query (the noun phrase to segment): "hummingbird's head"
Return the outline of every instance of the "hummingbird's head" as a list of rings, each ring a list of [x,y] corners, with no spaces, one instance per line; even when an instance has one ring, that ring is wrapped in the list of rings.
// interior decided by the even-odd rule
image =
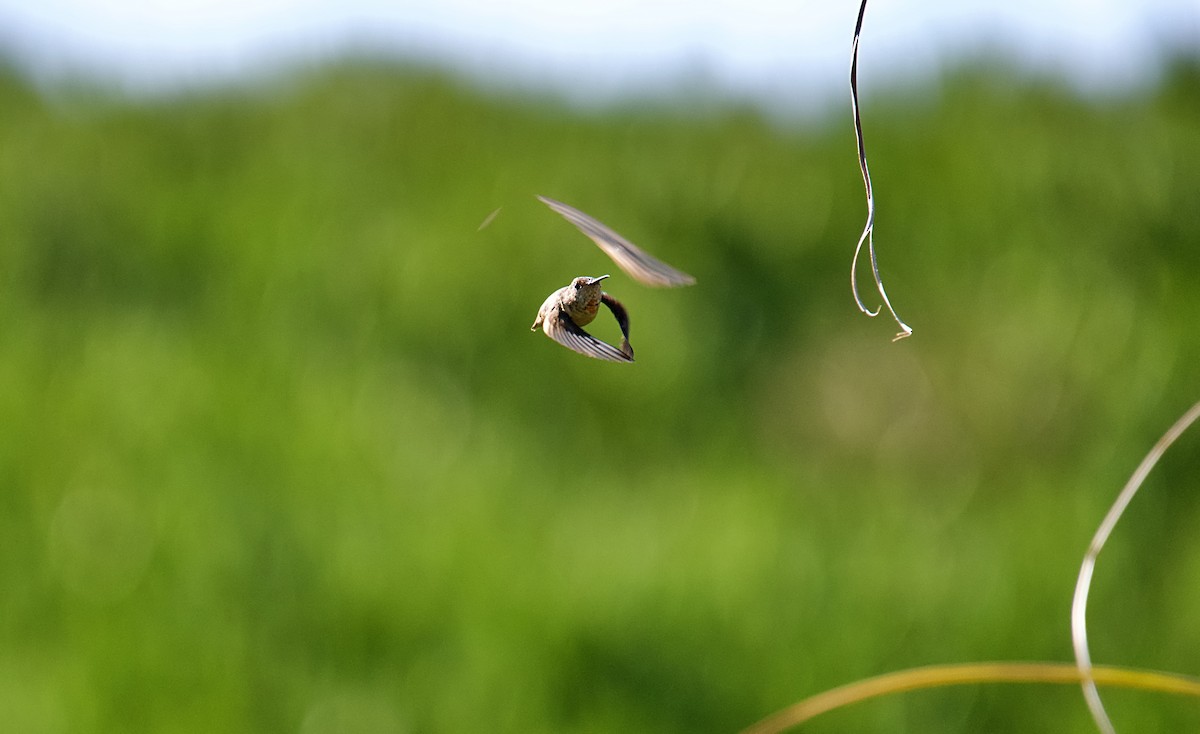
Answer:
[[[596,277],[590,277],[582,276],[574,278],[569,286],[563,289],[560,298],[563,304],[570,309],[583,309],[579,314],[572,310],[572,316],[577,319],[584,318],[580,325],[588,323],[595,314],[597,308],[603,299],[602,282],[608,275]]]
[[[572,282],[572,285],[575,290],[579,290],[585,288],[591,288],[597,286],[602,281],[610,276],[606,274],[598,277],[587,277],[583,276],[575,278]]]

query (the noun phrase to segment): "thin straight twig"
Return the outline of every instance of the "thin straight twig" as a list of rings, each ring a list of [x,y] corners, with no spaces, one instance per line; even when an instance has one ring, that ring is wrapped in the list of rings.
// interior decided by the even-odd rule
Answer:
[[[478,232],[490,225],[500,212],[502,207],[498,207],[489,214],[485,218],[477,228]]]
[[[1187,411],[1158,441],[1144,458],[1119,494],[1098,528],[1087,550],[1078,577],[1072,604],[1071,621],[1073,647],[1085,700],[1098,728],[1105,734],[1115,734],[1115,730],[1100,699],[1088,648],[1086,624],[1086,611],[1088,595],[1095,565],[1098,555],[1118,521],[1149,473],[1162,455],[1175,441],[1200,415],[1200,401]]]
[[[901,320],[892,306],[886,293],[879,270],[873,239],[873,228],[875,216],[875,204],[863,138],[858,96],[857,79],[859,41],[867,0],[862,0],[857,19],[852,44],[852,60],[850,74],[851,100],[859,163],[865,187],[868,213],[865,226],[855,249],[851,270],[851,282],[853,295],[860,311],[873,318],[881,312],[883,305],[873,311],[864,304],[857,287],[857,264],[863,244],[867,243],[875,283],[882,300],[901,330],[892,341],[896,341],[912,335],[913,330]]]

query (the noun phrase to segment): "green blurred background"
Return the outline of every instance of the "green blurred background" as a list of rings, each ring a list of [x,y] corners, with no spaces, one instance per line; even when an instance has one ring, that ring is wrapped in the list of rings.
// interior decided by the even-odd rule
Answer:
[[[893,323],[858,315],[848,290],[850,255],[866,214],[847,103],[839,98],[822,117],[790,119],[703,94],[579,109],[542,93],[480,88],[434,69],[357,58],[244,86],[131,98],[89,83],[35,86],[11,69],[0,76],[0,729],[13,732],[731,732],[805,696],[866,676],[927,663],[1004,659],[1071,660],[1067,611],[1081,555],[1110,502],[1155,439],[1200,395],[1200,64],[1179,57],[1150,90],[1084,98],[1055,82],[982,61],[862,100],[878,204],[877,243],[888,294],[916,335],[893,345]],[[1200,435],[1191,433],[1160,463],[1100,559],[1089,612],[1095,661],[1200,674]],[[912,693],[829,714],[806,732],[1093,732],[1076,687],[983,686]],[[636,365],[587,360],[528,330],[540,302],[574,275],[603,273],[631,313]],[[534,194],[573,203],[699,279],[689,290],[650,290],[633,283]],[[1106,695],[1118,731],[1197,731],[1200,709],[1194,700],[1116,691]],[[598,320],[597,335],[613,340],[616,325]]]

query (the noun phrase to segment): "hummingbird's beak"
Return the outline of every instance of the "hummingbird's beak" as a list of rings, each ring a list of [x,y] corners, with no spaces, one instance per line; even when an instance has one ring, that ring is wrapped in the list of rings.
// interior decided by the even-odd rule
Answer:
[[[610,277],[609,273],[601,276],[590,278],[587,285],[594,285],[605,279]]]

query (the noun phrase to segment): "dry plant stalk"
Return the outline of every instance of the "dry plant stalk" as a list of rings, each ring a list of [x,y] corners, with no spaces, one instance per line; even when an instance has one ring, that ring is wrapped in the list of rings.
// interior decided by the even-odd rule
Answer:
[[[865,226],[856,246],[852,262],[851,273],[852,292],[859,310],[869,316],[876,317],[885,305],[901,330],[892,340],[897,341],[911,335],[914,330],[901,320],[892,306],[885,290],[878,267],[876,254],[873,242],[873,228],[875,216],[875,204],[863,138],[858,98],[857,79],[859,41],[867,0],[862,0],[858,15],[852,43],[852,60],[850,74],[851,102],[855,129],[858,158],[865,188],[868,212]],[[883,305],[873,311],[864,304],[857,287],[857,264],[864,242],[867,244],[874,280]]]
[[[1115,734],[1115,730],[1102,704],[1097,687],[1087,642],[1086,611],[1089,590],[1097,557],[1115,526],[1151,470],[1162,455],[1174,442],[1200,415],[1200,401],[1194,405],[1164,434],[1143,459],[1120,493],[1098,528],[1085,555],[1078,577],[1072,605],[1071,622],[1073,647],[1085,699],[1098,728],[1105,734]]]
[[[941,686],[988,683],[1081,683],[1092,716],[1103,733],[1116,734],[1098,695],[1098,685],[1147,690],[1200,697],[1200,679],[1173,673],[1091,665],[1086,633],[1086,602],[1097,556],[1123,513],[1155,464],[1184,431],[1200,418],[1200,402],[1197,402],[1164,434],[1143,459],[1104,518],[1091,542],[1078,577],[1072,608],[1072,635],[1076,664],[1048,662],[994,662],[920,667],[861,680],[814,695],[778,712],[743,730],[742,734],[775,734],[799,725],[829,711],[884,695]]]
[[[886,674],[861,680],[814,695],[776,713],[743,730],[740,734],[777,734],[833,710],[881,696],[927,688],[986,683],[1020,683],[1075,684],[1082,680],[1079,670],[1071,663],[1039,662],[987,662],[920,667]],[[1170,673],[1105,666],[1091,669],[1092,680],[1102,685],[1163,692],[1200,698],[1200,679]]]

